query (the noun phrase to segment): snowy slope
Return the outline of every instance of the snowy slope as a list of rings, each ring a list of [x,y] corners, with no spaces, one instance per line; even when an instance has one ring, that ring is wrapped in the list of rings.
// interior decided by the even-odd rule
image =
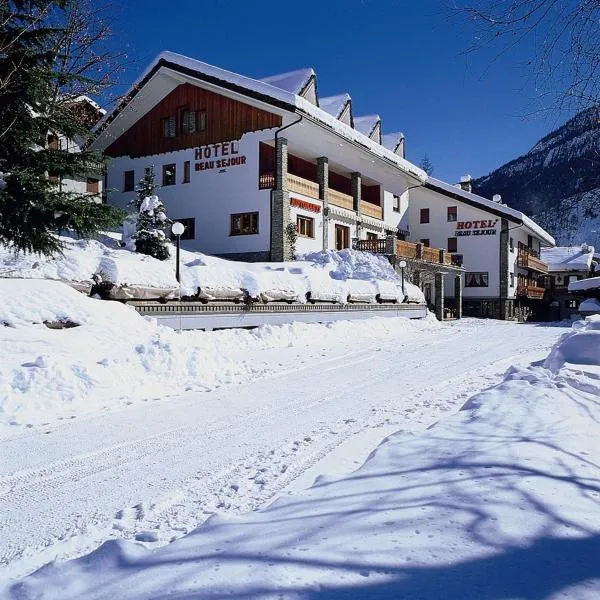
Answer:
[[[473,182],[475,192],[489,198],[500,193],[505,203],[530,215],[556,238],[558,245],[579,245],[585,243],[600,246],[600,122],[597,109],[591,108],[580,113],[541,140],[526,154],[500,167],[488,175]]]
[[[600,431],[600,317],[580,322],[557,343],[544,365],[509,369],[502,383],[471,398],[464,410],[418,435],[396,434],[383,443],[357,472],[341,478],[320,478],[309,491],[278,500],[264,510],[237,517],[215,515],[197,531],[165,547],[149,550],[141,543],[111,541],[79,560],[49,565],[8,589],[4,597],[24,599],[178,598],[306,598],[327,600],[385,598],[469,600],[495,599],[594,600],[600,596],[600,486],[600,448],[597,442]]]

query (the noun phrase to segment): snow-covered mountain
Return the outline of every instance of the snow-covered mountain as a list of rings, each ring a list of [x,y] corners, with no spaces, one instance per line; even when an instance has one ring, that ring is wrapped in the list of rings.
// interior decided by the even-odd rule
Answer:
[[[586,242],[600,247],[600,112],[596,107],[581,112],[556,130],[544,137],[526,154],[502,166],[488,175],[473,181],[474,192],[490,198],[495,194],[501,194],[505,203],[534,217],[538,223],[551,232],[559,245],[573,245]]]

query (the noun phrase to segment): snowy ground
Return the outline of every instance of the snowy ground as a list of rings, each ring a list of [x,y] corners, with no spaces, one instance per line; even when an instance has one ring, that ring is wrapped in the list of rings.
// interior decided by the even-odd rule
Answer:
[[[320,473],[341,474],[357,468],[384,437],[397,431],[421,432],[444,415],[457,410],[472,393],[499,382],[509,366],[543,359],[565,328],[471,320],[441,325],[434,321],[376,320],[365,322],[293,326],[248,331],[185,334],[185,338],[155,330],[138,353],[133,340],[118,340],[119,321],[114,326],[115,356],[127,348],[127,363],[98,360],[110,380],[113,367],[117,380],[103,383],[117,388],[125,365],[141,381],[129,344],[157,373],[144,391],[156,387],[155,395],[133,394],[114,402],[91,376],[89,390],[101,390],[89,407],[76,402],[57,409],[48,396],[39,405],[40,415],[18,410],[14,388],[2,387],[12,399],[0,442],[0,582],[26,574],[55,558],[69,558],[97,548],[104,540],[131,540],[153,549],[190,531],[215,512],[230,517],[260,507],[277,494],[296,492],[309,485]],[[29,388],[43,394],[43,370],[62,375],[65,364],[71,369],[77,358],[71,355],[35,362],[41,346],[77,335],[83,327],[51,331],[41,324],[31,328],[29,313],[19,332],[17,327],[11,352],[29,353],[30,365],[17,368],[39,370],[42,384]],[[223,375],[215,386],[198,386],[186,393],[169,370],[160,371],[161,361],[187,359],[188,366],[178,376],[190,378],[189,364],[214,367],[215,353],[226,348],[229,352]],[[127,597],[111,585],[93,583],[97,591],[64,590],[48,595],[56,598]],[[123,564],[115,546],[105,546],[89,561],[96,571],[98,557],[105,556],[108,576],[118,578],[108,567]],[[211,562],[200,578],[216,598],[219,584],[210,581],[219,568]],[[138,598],[163,597],[167,588],[138,588]],[[287,576],[280,573],[273,577],[258,569],[256,576],[272,587]],[[127,556],[145,556],[139,546],[122,546]],[[197,591],[176,593],[177,598],[211,597]],[[141,320],[139,333],[145,337],[154,325]],[[253,570],[239,556],[236,563],[245,574]],[[58,308],[39,319],[59,317]],[[18,335],[26,335],[26,344],[17,346]],[[183,589],[191,582],[187,574],[181,578]],[[232,582],[239,574],[221,573]],[[278,540],[270,530],[267,536],[275,545]],[[81,315],[84,307],[78,306],[71,313]],[[284,554],[297,552],[284,544]],[[236,587],[237,597],[250,597]],[[66,352],[67,342],[56,347]],[[129,320],[130,311],[118,317]],[[346,539],[340,546],[352,547]]]
[[[509,369],[502,382],[472,397],[463,410],[422,432],[409,425],[380,445],[359,470],[341,478],[321,477],[310,490],[281,498],[263,510],[236,516],[222,510],[192,534],[163,547],[114,539],[80,560],[48,565],[7,592],[10,598],[64,599],[235,598],[389,599],[454,600],[596,600],[600,595],[600,402],[600,321],[597,317],[564,336],[545,362]],[[420,333],[416,347],[407,357],[384,338],[366,351],[384,352],[388,408],[393,397],[398,425],[410,403],[411,376],[428,374],[428,386],[409,421],[423,422],[434,414],[421,412],[422,404],[437,404],[437,414],[454,405],[448,391],[456,392],[470,362],[472,380],[465,386],[473,388],[484,383],[476,374],[492,351],[516,349],[515,340],[538,346],[527,358],[540,353],[560,329],[472,321]],[[416,363],[406,365],[401,383],[399,364],[425,358],[424,347],[434,348],[432,367],[415,370]],[[288,374],[285,393],[279,392],[277,400],[294,395]],[[500,364],[488,366],[487,379],[492,381]],[[356,412],[358,404],[351,401],[347,413]],[[327,414],[336,403],[329,397]],[[293,421],[303,421],[300,409]],[[323,385],[317,372],[314,385]],[[367,376],[372,387],[377,381]]]

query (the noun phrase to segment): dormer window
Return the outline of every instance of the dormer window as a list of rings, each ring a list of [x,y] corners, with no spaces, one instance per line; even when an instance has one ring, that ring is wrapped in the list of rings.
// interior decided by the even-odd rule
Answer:
[[[162,138],[172,138],[176,136],[176,122],[175,117],[168,117],[161,119]]]
[[[206,111],[195,111],[191,110],[187,107],[183,107],[179,109],[179,122],[180,130],[182,134],[192,133],[204,131],[206,128]]]
[[[195,111],[188,110],[190,109],[186,107],[181,109],[180,110],[180,129],[183,134],[196,132],[196,115]]]

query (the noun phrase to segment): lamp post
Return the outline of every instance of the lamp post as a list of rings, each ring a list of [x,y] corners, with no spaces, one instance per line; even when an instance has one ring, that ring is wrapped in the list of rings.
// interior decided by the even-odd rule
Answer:
[[[176,235],[176,279],[180,284],[180,238],[185,230],[185,226],[179,222],[174,222],[171,228],[172,234]]]
[[[401,268],[402,287],[403,297],[403,302],[406,295],[405,292],[405,277],[404,270],[407,266],[407,262],[405,260],[401,260],[399,263],[399,267]]]

